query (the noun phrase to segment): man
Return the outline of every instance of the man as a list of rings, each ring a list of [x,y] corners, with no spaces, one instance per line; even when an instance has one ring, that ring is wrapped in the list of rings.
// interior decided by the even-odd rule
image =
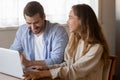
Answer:
[[[56,23],[50,23],[49,21],[45,19],[45,15],[44,10],[41,4],[35,1],[31,1],[25,6],[24,11],[24,17],[26,21],[26,24],[22,25],[18,30],[16,34],[15,40],[14,41],[10,48],[11,49],[19,51],[20,55],[21,53],[22,62],[24,65],[25,66],[42,65],[47,65],[58,64],[62,62],[63,61],[64,51],[66,47],[68,40],[68,35],[64,28],[60,25]]]

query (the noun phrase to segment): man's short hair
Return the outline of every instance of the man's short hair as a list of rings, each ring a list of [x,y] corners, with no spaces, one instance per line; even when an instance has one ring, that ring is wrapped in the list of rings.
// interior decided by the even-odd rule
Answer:
[[[23,13],[25,18],[25,14],[26,15],[31,17],[38,13],[42,19],[45,15],[44,10],[42,6],[39,2],[35,1],[30,1],[32,2],[28,2],[24,9],[24,12]]]

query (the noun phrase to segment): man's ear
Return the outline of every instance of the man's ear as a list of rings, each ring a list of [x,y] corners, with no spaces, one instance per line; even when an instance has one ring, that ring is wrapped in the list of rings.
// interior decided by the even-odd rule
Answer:
[[[43,19],[46,20],[46,16],[44,14]]]

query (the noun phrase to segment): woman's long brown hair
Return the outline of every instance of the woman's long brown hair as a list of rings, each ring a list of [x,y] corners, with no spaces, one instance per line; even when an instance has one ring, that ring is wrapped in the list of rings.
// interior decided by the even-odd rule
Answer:
[[[102,45],[103,49],[102,57],[101,57],[104,62],[105,65],[107,63],[109,54],[110,54],[108,45],[106,40],[103,34],[101,27],[98,22],[97,18],[94,12],[91,7],[85,4],[79,4],[77,5],[72,6],[72,9],[74,13],[78,18],[79,19],[80,19],[82,24],[81,25],[79,28],[80,28],[80,34],[82,35],[80,35],[77,33],[72,33],[71,32],[69,41],[68,46],[68,50],[67,50],[70,56],[72,57],[72,56],[78,45],[78,43],[80,39],[84,40],[85,44],[84,42],[84,48],[82,56],[83,55],[85,55],[89,49],[88,50],[88,45],[91,44],[91,48],[94,44],[98,44]]]

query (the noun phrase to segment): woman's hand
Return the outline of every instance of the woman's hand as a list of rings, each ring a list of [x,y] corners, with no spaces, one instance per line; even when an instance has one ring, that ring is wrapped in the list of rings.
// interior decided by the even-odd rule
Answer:
[[[26,72],[25,73],[23,76],[24,78],[25,76],[24,80],[36,80],[41,78],[41,73],[40,72],[28,71]]]
[[[22,76],[25,77],[24,80],[35,80],[42,79],[42,80],[47,78],[50,79],[51,79],[51,75],[49,71],[50,70],[46,70],[42,71],[30,71],[24,72],[26,73]]]
[[[48,70],[50,69],[46,66],[31,66],[31,68],[36,69],[41,71],[44,70]]]

